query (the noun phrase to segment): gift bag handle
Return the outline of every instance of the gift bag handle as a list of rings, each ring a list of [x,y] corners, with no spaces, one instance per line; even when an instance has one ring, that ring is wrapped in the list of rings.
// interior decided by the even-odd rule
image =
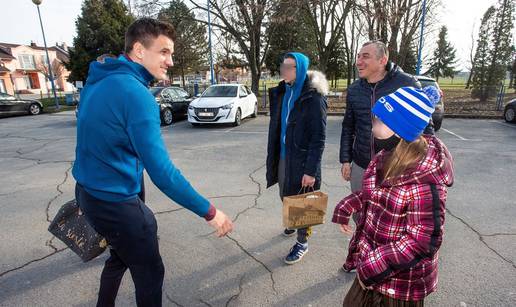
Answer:
[[[305,185],[305,187],[301,187],[301,188],[298,193],[298,195],[305,194],[306,194],[308,190],[309,193],[311,188],[312,194],[315,194],[315,190],[313,186],[308,187],[308,189]],[[302,192],[304,193],[301,193]]]

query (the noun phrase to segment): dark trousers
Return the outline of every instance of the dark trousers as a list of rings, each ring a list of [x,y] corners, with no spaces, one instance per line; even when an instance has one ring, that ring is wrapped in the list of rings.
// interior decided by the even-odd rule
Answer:
[[[284,159],[280,159],[278,167],[278,181],[280,198],[283,202],[284,193],[283,192],[285,180],[285,176],[286,168],[285,161]],[[297,238],[298,242],[303,243],[307,243],[307,239],[311,234],[311,227],[306,227],[308,228],[301,228],[297,230]]]
[[[164,274],[164,266],[160,255],[157,234],[157,223],[152,212],[139,197],[127,201],[115,203],[99,200],[87,193],[80,185],[76,185],[76,198],[80,207],[89,223],[93,226],[98,233],[105,237],[111,247],[110,256],[105,263],[101,276],[97,306],[114,306],[121,279],[128,268],[135,286],[137,306],[162,306],[162,290]]]
[[[343,302],[343,307],[424,307],[424,300],[416,301],[405,301],[397,299],[392,298],[384,295],[378,292],[371,290],[364,290],[360,285],[356,277]]]

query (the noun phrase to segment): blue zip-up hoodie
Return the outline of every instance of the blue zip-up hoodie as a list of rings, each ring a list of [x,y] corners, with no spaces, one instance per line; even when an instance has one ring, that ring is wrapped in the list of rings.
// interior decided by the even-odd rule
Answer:
[[[149,82],[154,78],[142,65],[132,62],[122,56],[117,59],[106,59],[106,63],[91,62],[89,69],[89,73],[86,85],[81,93],[81,98],[77,122],[76,160],[73,167],[73,175],[77,182],[83,186],[88,193],[101,200],[112,202],[121,202],[136,197],[140,191],[142,174],[145,167],[154,184],[172,200],[202,217],[206,216],[210,208],[209,200],[198,194],[171,161],[160,132],[160,120],[159,107],[148,88]]]
[[[281,136],[280,140],[281,144],[280,151],[280,156],[283,160],[286,155],[286,147],[285,143],[288,119],[290,112],[293,108],[294,104],[301,94],[302,88],[306,78],[309,66],[309,58],[303,54],[295,52],[291,52],[286,54],[286,56],[292,56],[295,58],[296,66],[296,79],[293,85],[285,84],[286,90],[282,101],[281,124]]]

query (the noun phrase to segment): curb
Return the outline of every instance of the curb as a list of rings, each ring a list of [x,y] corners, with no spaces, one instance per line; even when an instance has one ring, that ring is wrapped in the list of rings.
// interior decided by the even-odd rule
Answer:
[[[485,115],[465,114],[444,114],[444,117],[447,118],[468,119],[503,119],[503,115]],[[344,112],[329,112],[328,111],[327,116],[344,116]],[[259,111],[258,114],[260,115],[269,116],[269,115],[268,111]]]
[[[448,118],[467,119],[503,119],[503,115],[485,115],[465,114],[446,114],[445,112],[444,117],[444,118]]]

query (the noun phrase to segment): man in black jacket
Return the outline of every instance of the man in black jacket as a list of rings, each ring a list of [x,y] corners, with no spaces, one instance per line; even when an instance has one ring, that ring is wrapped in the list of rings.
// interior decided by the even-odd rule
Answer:
[[[278,86],[271,89],[269,93],[270,109],[270,118],[267,153],[267,169],[266,176],[268,188],[278,183],[280,198],[298,194],[303,190],[319,190],[321,183],[321,163],[326,137],[326,119],[328,83],[325,76],[320,72],[308,70],[310,60],[303,53],[291,52],[286,54],[280,69],[283,80]],[[311,227],[297,229],[297,241],[291,249],[285,259],[285,263],[292,264],[299,262],[308,251],[308,238],[311,233]],[[285,229],[283,233],[286,237],[296,235],[296,229]]]
[[[388,60],[389,55],[386,45],[379,41],[372,41],[364,44],[358,54],[356,64],[360,79],[356,80],[348,89],[346,101],[346,110],[342,126],[340,153],[341,171],[343,179],[351,182],[351,190],[355,192],[362,189],[362,180],[364,172],[375,153],[375,146],[372,134],[372,117],[371,108],[378,99],[394,92],[399,88],[408,86],[420,88],[420,84],[413,76],[403,72],[401,68]]]

